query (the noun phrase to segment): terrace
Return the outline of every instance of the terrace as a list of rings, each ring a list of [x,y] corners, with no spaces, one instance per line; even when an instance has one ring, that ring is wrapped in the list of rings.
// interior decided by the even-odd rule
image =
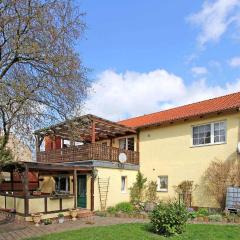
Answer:
[[[125,153],[126,163],[137,165],[139,164],[138,140],[138,136],[135,129],[131,128],[89,114],[84,116],[52,126],[48,128],[42,129],[35,132],[36,138],[36,156],[37,162],[52,163],[75,162],[79,162],[91,160],[96,160],[114,162],[118,162],[120,153]],[[126,143],[120,146],[114,143],[114,139],[127,137],[128,136],[133,136],[133,147],[129,150]],[[43,140],[45,141],[45,151],[40,150]]]

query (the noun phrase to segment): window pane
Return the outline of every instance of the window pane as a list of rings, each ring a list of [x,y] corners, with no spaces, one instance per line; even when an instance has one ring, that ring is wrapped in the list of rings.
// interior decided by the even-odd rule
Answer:
[[[220,130],[220,135],[225,135],[225,130]]]
[[[225,122],[221,122],[220,125],[220,129],[222,129],[220,130],[225,129]]]
[[[219,130],[219,123],[215,123],[214,126],[214,130]]]
[[[119,139],[119,149],[124,150],[126,150],[126,138],[122,138],[124,139]]]
[[[162,190],[167,190],[168,188],[168,176],[160,176],[159,179],[159,189]]]
[[[211,138],[209,137],[207,138],[205,138],[205,144],[209,144],[211,142]]]
[[[198,134],[198,127],[193,127],[193,134]]]
[[[69,177],[59,176],[60,177],[55,177],[55,187],[56,191],[70,191],[70,186]]]
[[[204,128],[205,130],[204,126],[199,126],[199,133],[204,133]]]
[[[215,144],[217,142],[219,142],[219,136],[215,136],[214,139]]]
[[[222,122],[218,123],[214,123],[214,127],[215,131],[214,132],[214,142],[216,143],[221,142],[225,142],[226,139],[225,134],[226,136],[225,126],[225,122]]]
[[[199,144],[204,144],[204,138],[199,138]]]
[[[198,145],[199,143],[199,142],[197,138],[194,138],[193,141],[193,145]]]
[[[220,142],[225,142],[225,136],[220,136]]]
[[[211,143],[211,124],[207,124],[205,125],[204,125],[193,127],[193,145],[207,144]]]
[[[126,176],[122,176],[121,179],[121,191],[124,192],[126,191]]]
[[[128,140],[128,150],[134,151],[134,138],[133,137],[131,138],[126,139]]]

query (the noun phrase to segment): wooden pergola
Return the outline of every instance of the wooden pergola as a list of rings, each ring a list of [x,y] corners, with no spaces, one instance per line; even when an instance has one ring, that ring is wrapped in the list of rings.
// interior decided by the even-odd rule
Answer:
[[[101,118],[90,114],[86,114],[88,115],[81,116],[49,127],[35,131],[36,141],[36,149],[38,153],[42,142],[45,136],[55,137],[58,136],[71,142],[77,141],[81,142],[94,143],[99,140],[112,139],[117,137],[124,136],[132,134],[136,134],[136,130],[133,128],[127,127],[118,123]]]
[[[65,174],[71,174],[73,177],[73,187],[74,207],[77,208],[76,195],[77,191],[76,187],[77,179],[77,174],[79,173],[88,174],[92,174],[92,168],[88,167],[67,165],[54,163],[27,162],[12,162],[5,165],[0,170],[4,172],[9,172],[11,175],[11,181],[13,180],[12,176],[14,171],[16,171],[22,175],[23,190],[22,195],[15,195],[14,193],[11,195],[5,194],[5,197],[12,196],[16,202],[16,198],[24,198],[24,216],[29,216],[29,200],[37,198],[36,196],[31,196],[29,189],[29,181],[28,176],[29,172],[36,172],[40,175],[44,175]],[[94,208],[94,179],[92,176],[91,181],[91,210],[95,209]],[[45,213],[50,213],[47,209],[47,197],[41,196],[39,198],[45,197]],[[62,199],[59,197],[59,207],[60,205],[59,211],[61,211],[61,203]],[[13,183],[12,186],[13,188]]]

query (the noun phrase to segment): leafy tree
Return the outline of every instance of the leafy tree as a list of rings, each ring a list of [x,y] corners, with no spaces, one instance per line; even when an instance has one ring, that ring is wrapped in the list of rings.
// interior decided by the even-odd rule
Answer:
[[[32,135],[32,130],[57,121],[68,119],[78,112],[82,105],[88,90],[89,82],[86,78],[86,70],[83,66],[74,46],[81,36],[85,27],[85,25],[82,19],[83,15],[71,0],[2,0],[0,3],[0,128],[3,133],[0,143],[0,151],[4,156],[10,133],[13,132],[20,137],[30,140]],[[5,157],[0,157],[1,162]]]

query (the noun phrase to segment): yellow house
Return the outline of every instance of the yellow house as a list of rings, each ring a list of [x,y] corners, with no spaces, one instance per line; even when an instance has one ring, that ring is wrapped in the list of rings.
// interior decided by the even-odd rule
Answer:
[[[17,208],[16,202],[22,202],[16,210],[27,219],[32,212],[41,212],[47,215],[59,212],[66,212],[70,208],[80,208],[92,210],[100,210],[123,201],[129,201],[129,190],[136,178],[139,169],[149,180],[157,181],[158,185],[157,191],[160,199],[166,200],[177,196],[173,187],[185,180],[190,180],[199,186],[194,192],[191,205],[202,207],[218,207],[211,197],[203,191],[201,180],[204,173],[212,161],[218,159],[224,161],[238,159],[237,147],[239,142],[240,108],[240,92],[199,102],[155,113],[124,120],[119,122],[113,122],[90,114],[40,130],[36,131],[36,163],[24,163],[24,170],[32,171],[37,174],[39,182],[38,186],[42,196],[34,196],[34,190],[27,185],[22,195],[14,191],[14,182],[11,187],[0,195],[0,208],[8,208],[10,201],[5,199],[11,197],[11,206]],[[41,203],[35,210],[35,203],[40,199]],[[13,165],[4,171],[14,171]],[[65,198],[60,194],[65,194]]]
[[[202,183],[202,178],[210,163],[215,160],[225,161],[238,159],[239,155],[237,148],[239,142],[240,120],[240,92],[232,94],[167,110],[122,121],[119,123],[138,129],[139,137],[140,163],[140,171],[150,180],[157,181],[158,185],[158,194],[161,200],[176,197],[174,186],[176,186],[185,180],[190,180],[199,185],[194,192],[192,202],[192,206],[207,207],[220,207],[205,190]]]

